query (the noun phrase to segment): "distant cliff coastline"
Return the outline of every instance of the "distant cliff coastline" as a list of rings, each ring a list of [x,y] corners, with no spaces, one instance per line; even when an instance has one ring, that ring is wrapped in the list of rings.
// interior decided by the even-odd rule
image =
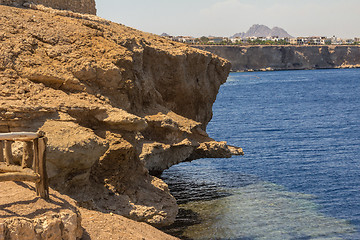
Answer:
[[[360,67],[360,46],[193,46],[196,48],[211,52],[230,61],[232,63],[232,67],[231,71],[252,71],[275,70],[292,70],[315,69],[338,68],[351,68]]]

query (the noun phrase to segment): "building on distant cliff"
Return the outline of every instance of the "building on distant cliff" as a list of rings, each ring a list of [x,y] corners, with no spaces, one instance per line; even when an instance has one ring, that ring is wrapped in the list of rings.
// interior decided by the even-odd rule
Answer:
[[[344,41],[340,38],[339,38],[334,35],[330,40],[331,40],[331,44],[336,45],[340,45],[344,43]]]
[[[274,44],[275,45],[319,45],[345,45],[360,44],[360,38],[348,39],[344,39],[338,38],[334,36],[330,38],[323,36],[319,36],[297,37],[293,38],[273,36],[261,37],[251,36],[253,37],[243,37],[239,36],[235,37],[206,37],[196,38],[189,36],[171,36],[167,34],[163,33],[161,36],[170,40],[184,43],[192,45],[200,44],[201,45],[229,45],[268,45]]]
[[[325,45],[326,43],[327,37],[320,36],[317,36],[313,37],[309,37],[309,44],[314,45]]]
[[[246,38],[238,37],[233,37],[235,38],[230,38],[229,41],[233,42],[231,43],[238,44],[247,43],[247,39]]]
[[[297,45],[324,45],[331,41],[327,37],[321,36],[312,36],[310,37],[303,37],[291,38],[290,40],[290,44]]]
[[[96,7],[95,0],[30,0],[0,0],[0,4],[3,5],[7,5],[11,6],[20,7],[24,5],[24,3],[31,3],[44,5],[44,6],[56,9],[63,10],[67,10],[80,13],[87,14],[91,14],[96,15]]]
[[[354,39],[346,39],[344,40],[345,44],[354,44],[355,43]]]
[[[290,38],[289,43],[292,45],[296,45],[297,43],[297,38]]]
[[[167,38],[171,39],[171,40],[184,43],[193,44],[195,43],[196,39],[194,37],[190,36],[167,36]]]
[[[225,37],[208,37],[209,41],[208,41],[209,43],[218,44],[224,42],[228,42],[229,40],[229,38]]]

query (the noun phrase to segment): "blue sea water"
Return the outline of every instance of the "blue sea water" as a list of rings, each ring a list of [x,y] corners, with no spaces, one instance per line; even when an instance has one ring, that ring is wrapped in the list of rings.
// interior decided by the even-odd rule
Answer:
[[[213,109],[214,115],[206,130],[214,140],[225,140],[229,144],[243,147],[245,155],[226,159],[203,159],[177,165],[164,172],[162,177],[168,182],[183,209],[187,209],[196,213],[202,222],[188,227],[181,237],[195,239],[360,239],[360,69],[332,69],[325,70],[231,73],[227,81],[221,88]]]

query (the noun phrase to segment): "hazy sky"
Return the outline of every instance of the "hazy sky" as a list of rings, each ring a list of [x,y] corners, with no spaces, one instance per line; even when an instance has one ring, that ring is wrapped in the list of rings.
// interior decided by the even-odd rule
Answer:
[[[264,24],[271,28],[276,26],[284,28],[290,34],[294,36],[335,36],[347,38],[360,37],[360,0],[180,0],[96,0],[98,16],[147,32],[158,34],[165,32],[171,35],[204,36],[230,36],[236,33],[246,31],[254,24]]]

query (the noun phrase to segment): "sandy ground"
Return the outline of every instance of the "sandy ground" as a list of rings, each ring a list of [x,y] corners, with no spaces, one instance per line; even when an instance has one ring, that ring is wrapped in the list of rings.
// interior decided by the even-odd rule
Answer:
[[[0,182],[0,222],[6,218],[17,217],[23,217],[33,219],[51,213],[56,213],[70,209],[74,210],[76,207],[76,202],[68,196],[61,194],[54,190],[50,189],[50,200],[46,201],[36,196],[34,184],[22,182]],[[78,208],[80,211],[82,219],[82,225],[84,229],[83,240],[93,239],[100,240],[104,239],[109,240],[113,239],[140,240],[176,240],[177,238],[168,235],[147,224],[133,221],[119,215],[103,213],[82,208]]]
[[[46,201],[36,195],[35,187],[33,183],[21,182],[0,182],[0,221],[7,218],[16,217],[23,217],[31,219],[39,217],[49,213],[57,213],[63,210],[75,210],[75,201],[69,197],[61,194],[54,190],[50,189],[50,200]]]
[[[89,210],[82,208],[80,210],[82,217],[82,225],[85,229],[84,234],[82,240],[95,239],[99,239],[116,240],[120,239],[129,240],[174,240],[178,239],[162,232],[156,229],[145,223],[139,223],[118,215],[112,215],[94,211]]]

